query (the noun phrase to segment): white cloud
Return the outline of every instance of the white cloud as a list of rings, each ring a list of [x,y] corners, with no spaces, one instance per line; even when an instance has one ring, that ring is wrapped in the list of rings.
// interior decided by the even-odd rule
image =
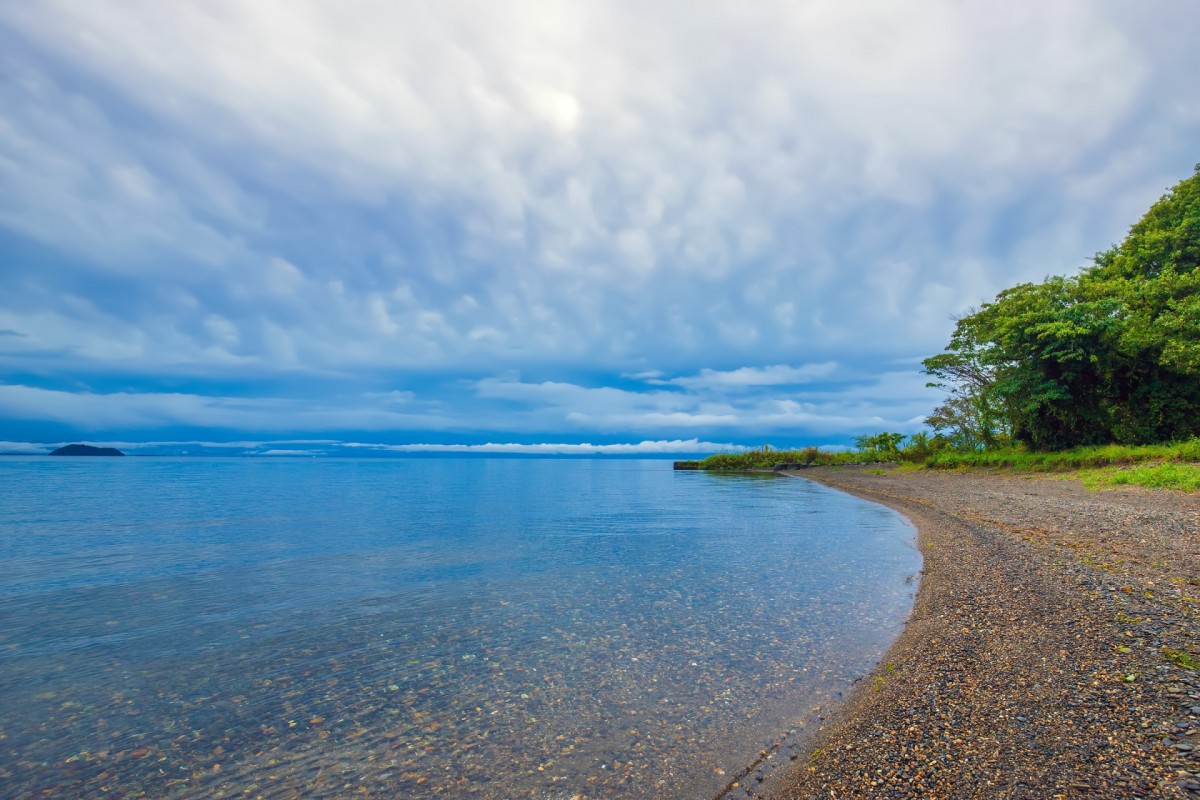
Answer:
[[[797,367],[782,365],[776,365],[764,367],[743,367],[736,370],[722,371],[703,369],[697,375],[675,378],[664,382],[692,389],[706,389],[798,385],[830,377],[838,368],[837,363],[831,361]]]
[[[24,421],[53,421],[84,431],[130,431],[180,426],[278,433],[336,431],[440,432],[507,431],[549,439],[557,434],[617,436],[629,432],[650,437],[666,434],[698,439],[703,435],[763,437],[774,432],[790,437],[857,433],[882,429],[916,431],[940,394],[925,387],[923,377],[909,370],[863,376],[849,370],[834,382],[814,379],[814,370],[800,368],[799,376],[786,371],[731,370],[714,379],[687,385],[637,391],[609,386],[587,386],[564,382],[525,382],[513,377],[488,378],[425,394],[405,391],[369,392],[305,398],[281,396],[240,397],[187,393],[70,391],[0,383],[0,417],[15,426]],[[309,437],[241,440],[222,444],[201,438],[141,443],[153,447],[227,447],[248,450],[307,450],[337,441]],[[135,438],[102,443],[113,447],[139,446]],[[757,382],[732,384],[746,390],[728,393],[726,380]]]
[[[127,452],[170,450],[188,447],[194,455],[208,450],[225,451],[236,450],[245,455],[299,457],[338,455],[340,450],[386,453],[453,453],[555,455],[629,455],[708,454],[722,452],[736,452],[747,449],[740,445],[691,439],[647,440],[638,442],[598,444],[586,443],[516,443],[440,444],[436,443],[396,444],[356,442],[343,442],[339,440],[285,440],[273,442],[147,441],[89,441],[79,442],[98,447],[112,447]],[[50,444],[0,441],[0,453],[42,455],[66,443]],[[267,445],[320,445],[314,448],[272,447]]]
[[[834,368],[823,364],[811,368],[745,369],[699,375],[696,381],[655,379],[659,385],[681,384],[685,390],[667,389],[635,391],[611,387],[590,387],[560,382],[530,383],[511,378],[488,378],[475,383],[476,394],[487,400],[505,400],[519,405],[508,412],[510,425],[523,431],[538,420],[583,431],[620,432],[692,431],[699,430],[758,435],[775,431],[787,436],[803,436],[807,432],[826,434],[887,430],[917,431],[941,394],[925,386],[926,378],[915,371],[890,371],[868,376],[851,372],[834,382],[815,377],[823,372],[827,378]],[[729,396],[726,390],[730,385],[755,389]]]
[[[37,443],[6,441],[0,441],[0,453],[12,453],[36,455],[45,454],[56,448],[55,446]]]
[[[40,420],[57,422],[93,431],[189,426],[253,431],[326,430],[442,430],[463,424],[443,415],[427,411],[400,412],[381,405],[361,401],[333,404],[324,401],[274,397],[209,396],[185,393],[139,392],[73,392],[10,384],[0,386],[0,416],[11,421]]]
[[[128,397],[7,395],[19,418],[118,424],[278,425],[443,430],[472,417],[495,430],[656,430],[745,430],[775,419],[781,426],[899,424],[919,413],[910,401],[883,396],[854,408],[825,406],[816,385],[845,376],[834,366],[932,354],[943,346],[955,315],[1013,283],[1071,269],[1122,236],[1141,210],[1191,167],[1200,130],[1196,5],[1166,0],[1152,14],[1091,0],[897,4],[858,2],[647,4],[628,1],[504,6],[469,0],[436,3],[196,0],[0,3],[0,233],[47,251],[7,261],[0,284],[1,371],[6,374],[162,376],[337,375],[356,388],[380,374],[496,375],[507,369],[553,378],[541,384],[481,380],[453,416],[431,398],[346,396],[319,402],[130,392]],[[642,393],[570,383],[584,365],[594,374],[625,375],[663,389]]]
[[[731,443],[713,443],[692,438],[687,440],[648,440],[636,443],[601,444],[581,443],[541,443],[533,444],[511,443],[457,444],[417,444],[393,445],[358,443],[345,443],[344,447],[394,452],[420,452],[569,455],[619,455],[735,452],[745,448]]]
[[[109,447],[125,450],[170,448],[171,449],[185,448],[229,450],[253,450],[274,445],[311,445],[334,446],[341,444],[337,439],[287,439],[271,441],[212,441],[199,440],[153,441],[102,441],[78,440],[78,442],[98,447]],[[57,447],[68,442],[63,442],[49,447]]]
[[[317,2],[51,2],[0,8],[0,23],[25,44],[9,53],[0,159],[8,191],[0,222],[33,237],[87,253],[108,271],[204,290],[196,309],[171,308],[175,336],[153,336],[131,348],[126,333],[94,349],[153,363],[276,363],[314,367],[588,359],[635,370],[642,354],[713,355],[775,363],[799,347],[824,358],[843,348],[928,348],[948,331],[947,315],[1011,280],[1009,254],[991,252],[999,211],[1056,181],[1067,188],[1097,171],[1086,156],[1124,123],[1157,76],[1160,29],[1133,29],[1107,5],[1088,2],[968,4],[939,0],[918,7],[841,2],[773,3],[750,12],[732,2],[687,9],[622,2],[507,8],[465,1],[426,6],[362,2],[336,12]],[[1130,222],[1103,212],[1104,228],[1088,224],[1098,205],[1127,202],[1105,195],[1080,213],[1063,211],[1011,233],[1040,258],[1018,262],[1019,277],[1034,277],[1104,246]],[[100,88],[95,94],[43,66],[52,62],[73,68]],[[296,229],[329,249],[281,252]],[[982,265],[984,281],[959,270],[967,257]],[[946,222],[940,199],[973,221]],[[1197,119],[1174,117],[1180,142]],[[819,329],[802,309],[830,309]],[[25,331],[26,314],[18,302],[14,329]],[[176,270],[180,257],[207,269]],[[229,324],[204,326],[211,313]]]

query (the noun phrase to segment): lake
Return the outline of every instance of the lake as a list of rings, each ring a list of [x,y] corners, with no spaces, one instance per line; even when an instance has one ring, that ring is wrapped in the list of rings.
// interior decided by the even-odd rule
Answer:
[[[881,658],[910,611],[920,565],[913,528],[896,512],[800,479],[674,471],[666,460],[486,458],[286,459],[13,457],[0,459],[0,779],[6,797],[257,798],[717,798],[766,751],[778,763],[795,752],[795,729],[819,707],[834,700]]]

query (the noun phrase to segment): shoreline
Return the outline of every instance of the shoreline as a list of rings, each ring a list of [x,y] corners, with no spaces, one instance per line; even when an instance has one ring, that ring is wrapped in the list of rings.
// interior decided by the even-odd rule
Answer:
[[[913,522],[925,563],[909,621],[878,666],[808,734],[802,756],[757,787],[744,787],[747,796],[784,800],[871,797],[1127,798],[1131,797],[1200,798],[1200,674],[1189,659],[1200,653],[1200,496],[1144,490],[1087,491],[1074,481],[974,473],[872,473],[851,467],[821,467],[790,473],[895,509]]]

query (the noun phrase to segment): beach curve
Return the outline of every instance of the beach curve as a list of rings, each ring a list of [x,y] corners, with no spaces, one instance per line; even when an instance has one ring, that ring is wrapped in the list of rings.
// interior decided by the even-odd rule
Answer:
[[[915,472],[841,467],[807,469],[794,474],[893,508],[915,523],[925,562],[910,621],[878,667],[809,736],[807,753],[760,785],[743,787],[747,796],[786,800],[873,797],[969,798],[1049,798],[1200,797],[1200,675],[1193,660],[1200,651],[1196,595],[1200,595],[1200,499],[1196,495],[1140,490],[1088,492],[1075,481],[982,474]]]

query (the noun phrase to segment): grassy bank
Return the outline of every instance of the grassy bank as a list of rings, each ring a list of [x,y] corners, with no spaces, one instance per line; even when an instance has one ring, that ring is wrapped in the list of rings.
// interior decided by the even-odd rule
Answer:
[[[972,453],[939,453],[927,460],[924,466],[934,469],[983,469],[1022,472],[1062,473],[1081,480],[1087,488],[1096,489],[1118,486],[1138,486],[1200,492],[1200,438],[1180,443],[1140,446],[1125,446],[1115,445],[1079,448],[1055,452],[1029,452],[1021,450],[1006,450]]]
[[[970,452],[941,451],[925,460],[926,466],[936,469],[975,468],[1006,469],[1017,471],[1044,471],[1049,472],[1089,468],[1130,466],[1159,463],[1200,463],[1200,438],[1180,443],[1138,446],[1109,445],[1048,452],[1032,452],[1016,449]]]
[[[831,452],[822,450],[816,447],[808,447],[798,450],[779,450],[764,448],[737,453],[723,453],[710,456],[699,462],[699,468],[704,470],[729,471],[756,469],[769,469],[781,464],[830,465],[860,463],[865,460],[864,454],[857,452]]]
[[[1088,489],[1098,489],[1116,486],[1140,486],[1193,492],[1200,491],[1200,464],[1163,464],[1135,467],[1113,467],[1082,471],[1077,475]]]
[[[1081,479],[1088,488],[1130,485],[1200,492],[1200,438],[1178,443],[1141,446],[1108,445],[1051,452],[1032,452],[1016,448],[969,452],[940,450],[930,454],[924,441],[920,449],[899,447],[885,453],[877,449],[831,452],[812,447],[796,450],[776,450],[764,448],[744,452],[713,455],[698,463],[699,469],[725,471],[774,468],[778,464],[801,464],[813,466],[860,464],[881,461],[898,461],[908,470],[925,469],[992,470],[1018,472],[1060,473]]]

